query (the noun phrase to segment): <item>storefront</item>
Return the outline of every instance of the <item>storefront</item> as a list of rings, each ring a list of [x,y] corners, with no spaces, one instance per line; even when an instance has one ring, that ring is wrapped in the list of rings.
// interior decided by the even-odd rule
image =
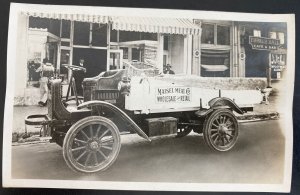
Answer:
[[[63,83],[67,86],[70,74],[64,66],[69,64],[78,65],[80,59],[84,59],[84,65],[87,69],[85,77],[93,77],[106,70],[126,68],[128,64],[143,68],[156,68],[162,73],[165,65],[170,64],[176,75],[197,75],[203,77],[270,77],[274,79],[282,79],[284,74],[286,55],[286,25],[279,23],[267,23],[245,22],[202,20],[194,20],[178,18],[160,18],[107,16],[83,14],[43,13],[29,12],[19,14],[23,34],[18,37],[23,44],[21,48],[29,52],[25,55],[20,49],[20,63],[25,64],[26,73],[17,73],[26,82],[24,88],[18,87],[18,96],[23,98],[17,100],[23,104],[28,104],[25,91],[34,86],[32,82],[32,74],[29,74],[28,63],[41,61],[45,57],[54,65],[57,74],[64,79]],[[249,41],[251,37],[259,37],[262,41],[267,39],[274,44],[268,49],[263,49],[252,46],[258,44]],[[39,40],[39,46],[32,40]],[[29,101],[31,105],[36,101]],[[30,89],[27,94],[31,94]]]
[[[245,22],[196,20],[194,21],[202,30],[201,37],[193,37],[193,68],[192,73],[203,77],[271,77],[272,80],[283,79],[284,71],[286,64],[286,52],[287,45],[286,32],[287,26],[283,23],[271,23]]]
[[[155,68],[163,72],[164,65],[171,64],[172,68],[176,74],[191,74],[192,58],[192,36],[199,36],[201,32],[200,28],[188,19],[164,18],[122,17],[79,14],[45,13],[28,12],[19,14],[21,19],[26,21],[26,27],[22,22],[23,31],[26,34],[23,37],[24,48],[28,51],[26,55],[23,55],[22,62],[28,64],[34,61],[39,63],[45,58],[54,65],[57,74],[62,77],[66,86],[70,75],[65,66],[69,64],[78,65],[80,59],[84,59],[84,65],[87,70],[85,77],[92,77],[97,75],[102,71],[119,68],[125,68],[126,64],[132,64]],[[32,76],[27,66],[25,75],[21,77],[26,80],[26,86],[22,91],[28,91],[23,99],[24,93],[18,92],[20,97],[18,101],[21,104],[33,104],[37,101],[38,97],[26,97],[36,86],[31,83]],[[44,42],[38,47],[30,40],[31,35],[30,31],[39,31],[47,34]],[[37,35],[33,39],[42,40]]]
[[[270,77],[271,80],[277,80],[284,79],[284,75],[286,66],[287,42],[287,29],[286,24],[282,23],[252,23],[249,22],[245,23],[240,23],[240,30],[242,34],[240,38],[241,40],[241,48],[244,52],[245,60],[245,77]]]
[[[199,20],[195,20],[195,22],[202,30],[201,37],[194,38],[194,53],[193,57],[194,63],[193,73],[200,76],[205,77],[225,77],[240,76],[235,70],[233,61],[235,60],[233,55],[235,51],[233,46],[235,41],[234,37],[234,27],[233,22],[225,21],[213,21]]]

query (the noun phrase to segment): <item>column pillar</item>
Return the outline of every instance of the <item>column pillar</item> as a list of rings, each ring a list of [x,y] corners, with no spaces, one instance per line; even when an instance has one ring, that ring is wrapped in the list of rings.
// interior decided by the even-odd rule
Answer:
[[[15,75],[15,95],[14,100],[15,100],[14,104],[24,104],[25,98],[24,100],[25,94],[25,90],[27,86],[28,74],[27,66],[28,46],[28,35],[29,17],[26,15],[18,12],[16,22],[12,23],[13,28],[10,29],[16,29],[16,36],[12,46],[13,48],[11,51],[16,54],[14,55],[16,56],[11,56],[8,58],[14,58],[11,60],[7,60],[13,62],[12,64],[8,63],[9,66],[13,66],[16,70],[12,73]]]
[[[164,38],[162,34],[160,33],[158,33],[157,36],[158,43],[157,54],[157,62],[156,66],[159,70],[159,72],[163,72],[163,50]]]

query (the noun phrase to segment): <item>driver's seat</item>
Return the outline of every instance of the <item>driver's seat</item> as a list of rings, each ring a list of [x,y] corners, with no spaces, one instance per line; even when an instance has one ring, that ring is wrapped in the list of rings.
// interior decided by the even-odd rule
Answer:
[[[59,79],[55,79],[50,81],[50,87],[47,104],[48,106],[48,115],[50,119],[65,120],[78,120],[85,117],[90,116],[91,116],[91,111],[82,109],[81,110],[73,109],[67,109],[64,105],[61,98],[61,80]]]

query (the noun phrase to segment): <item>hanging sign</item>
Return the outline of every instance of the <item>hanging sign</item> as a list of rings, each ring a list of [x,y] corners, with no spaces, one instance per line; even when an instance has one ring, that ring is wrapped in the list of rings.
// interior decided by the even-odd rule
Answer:
[[[284,54],[275,54],[271,53],[270,56],[271,54],[271,62],[270,62],[272,70],[275,72],[279,72],[284,70],[283,69],[285,68],[286,61],[285,63],[286,59],[286,55]]]
[[[249,43],[252,47],[252,49],[259,50],[277,50],[280,44],[280,40],[278,39],[267,38],[263,37],[259,37],[249,36]]]

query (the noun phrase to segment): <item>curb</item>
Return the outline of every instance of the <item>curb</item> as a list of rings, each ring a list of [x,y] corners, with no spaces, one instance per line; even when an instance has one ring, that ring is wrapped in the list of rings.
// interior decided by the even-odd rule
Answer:
[[[25,139],[24,138],[24,142],[12,142],[12,146],[16,146],[27,145],[35,144],[46,143],[50,143],[50,140],[53,138],[49,137],[38,137],[39,140],[33,141],[28,141]]]
[[[252,114],[238,115],[236,116],[239,122],[255,122],[259,121],[274,120],[278,120],[280,118],[280,114],[277,112],[269,112],[271,113],[256,114]]]

